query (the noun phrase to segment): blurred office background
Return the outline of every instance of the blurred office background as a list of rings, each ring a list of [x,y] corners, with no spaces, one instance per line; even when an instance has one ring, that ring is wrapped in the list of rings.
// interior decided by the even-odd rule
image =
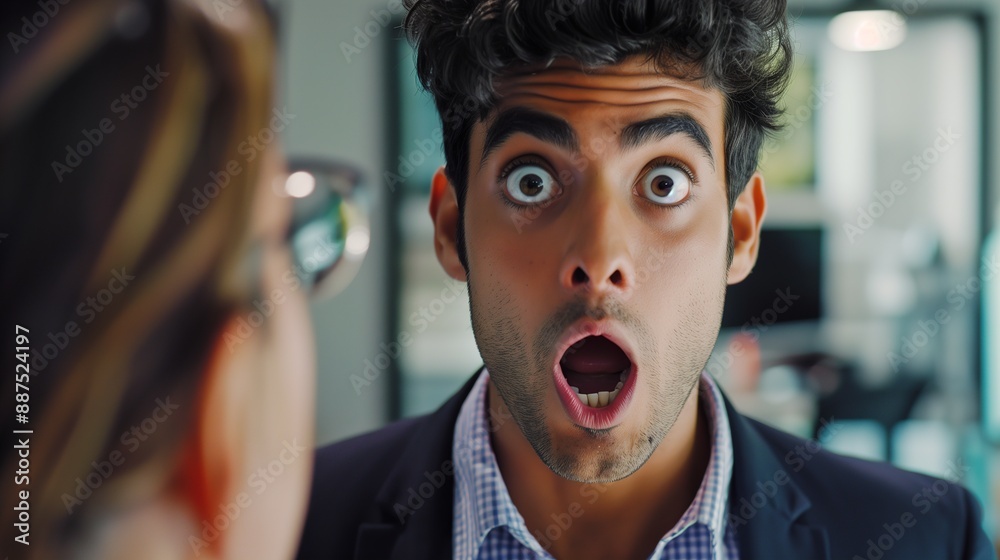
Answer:
[[[768,183],[769,209],[759,265],[747,282],[730,290],[722,334],[708,367],[742,411],[847,454],[889,461],[904,467],[962,481],[984,501],[989,529],[996,536],[1000,501],[1000,354],[1000,236],[993,232],[1000,227],[1000,102],[1000,5],[994,0],[903,0],[884,2],[791,1],[796,41],[797,69],[785,100],[787,131],[765,145],[762,166]],[[431,174],[441,164],[440,125],[430,100],[415,83],[411,50],[394,29],[402,15],[398,0],[291,0],[283,4],[285,100],[294,117],[285,137],[287,152],[298,155],[332,155],[358,163],[368,176],[372,231],[370,251],[357,277],[342,295],[312,309],[319,340],[318,440],[320,444],[379,427],[394,419],[433,410],[481,365],[471,332],[463,286],[447,279],[434,257],[426,195]],[[857,10],[894,9],[896,15],[858,15]]]

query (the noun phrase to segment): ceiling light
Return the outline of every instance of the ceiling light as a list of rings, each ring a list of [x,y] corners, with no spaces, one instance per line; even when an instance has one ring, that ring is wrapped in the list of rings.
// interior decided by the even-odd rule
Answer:
[[[875,51],[891,49],[902,43],[906,35],[906,21],[900,14],[891,10],[872,10],[868,11],[854,11],[842,13],[832,19],[828,28],[828,33],[831,40],[839,48],[850,51]]]

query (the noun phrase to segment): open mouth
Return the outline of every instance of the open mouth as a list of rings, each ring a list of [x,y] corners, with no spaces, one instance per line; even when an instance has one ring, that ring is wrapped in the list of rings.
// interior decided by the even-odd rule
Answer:
[[[632,363],[624,351],[616,344],[603,336],[587,336],[569,347],[560,360],[560,368],[570,388],[584,405],[593,408],[603,408],[615,402],[622,390],[632,368]]]

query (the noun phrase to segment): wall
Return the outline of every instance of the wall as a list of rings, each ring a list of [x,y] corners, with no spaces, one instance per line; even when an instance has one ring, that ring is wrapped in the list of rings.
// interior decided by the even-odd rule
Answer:
[[[383,76],[384,40],[390,29],[372,18],[371,9],[388,13],[386,1],[331,0],[295,0],[282,6],[282,44],[285,80],[284,94],[289,110],[296,115],[285,136],[286,152],[338,158],[352,162],[363,170],[375,195],[371,208],[373,239],[363,267],[351,285],[332,300],[313,305],[313,321],[318,336],[317,441],[322,444],[381,426],[386,420],[387,379],[380,379],[357,394],[349,376],[361,373],[365,359],[375,356],[384,325],[385,249],[381,180],[385,139]],[[369,43],[348,57],[341,51],[341,42],[355,43],[356,27],[379,33]],[[359,36],[357,44],[365,44]]]

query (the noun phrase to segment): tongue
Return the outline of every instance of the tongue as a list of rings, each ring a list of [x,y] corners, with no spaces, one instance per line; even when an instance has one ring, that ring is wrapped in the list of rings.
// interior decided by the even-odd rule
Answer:
[[[583,394],[605,391],[612,392],[620,379],[620,373],[630,367],[630,360],[618,346],[604,337],[588,337],[568,349],[560,362],[565,376],[570,386],[575,387]]]

